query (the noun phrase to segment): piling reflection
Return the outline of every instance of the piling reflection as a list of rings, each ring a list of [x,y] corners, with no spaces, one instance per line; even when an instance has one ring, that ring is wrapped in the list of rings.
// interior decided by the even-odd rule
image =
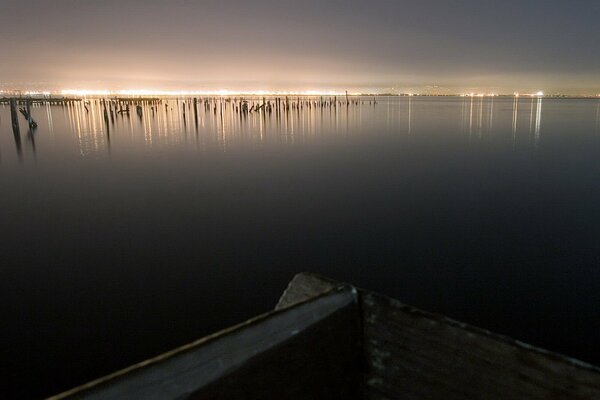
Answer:
[[[28,130],[27,136],[28,142],[29,142],[31,146],[32,152],[35,159],[36,151],[35,133],[35,129],[37,128],[31,127]]]
[[[10,102],[10,106],[11,122],[14,139],[16,147],[17,155],[19,160],[22,161],[22,149],[20,133],[20,128],[16,108],[16,100],[11,98]]]
[[[13,124],[12,129],[13,127],[13,133],[16,150],[17,156],[20,162],[21,160],[22,162],[23,157],[21,140],[19,127],[17,122],[17,125]]]
[[[226,152],[235,148],[263,146],[295,146],[360,136],[379,135],[411,136],[416,140],[425,140],[430,135],[443,135],[472,146],[481,141],[491,141],[498,144],[505,143],[515,149],[540,147],[544,131],[542,116],[547,100],[554,107],[559,107],[554,101],[537,96],[527,97],[521,96],[487,97],[475,95],[462,97],[447,97],[396,96],[384,97],[359,96],[327,97],[252,97],[128,98],[107,98],[73,99],[61,102],[28,102],[17,98],[0,104],[0,111],[11,121],[12,135],[18,158],[22,158],[24,151],[36,151],[39,155],[46,152],[59,152],[99,157],[109,153],[146,151],[160,147],[192,149],[197,152]],[[600,101],[588,100],[590,132],[600,132]],[[36,122],[37,128],[32,124],[25,136],[30,146],[23,150],[20,123],[28,127],[32,120]]]

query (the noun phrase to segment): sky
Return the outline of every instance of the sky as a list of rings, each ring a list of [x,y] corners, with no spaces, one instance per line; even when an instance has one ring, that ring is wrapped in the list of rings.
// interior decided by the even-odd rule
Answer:
[[[4,88],[31,87],[86,89],[241,90],[331,90],[453,93],[474,91],[504,93],[544,91],[548,93],[600,94],[600,0],[462,0],[383,1],[243,0],[234,1],[70,0],[2,0],[0,8],[0,83]]]

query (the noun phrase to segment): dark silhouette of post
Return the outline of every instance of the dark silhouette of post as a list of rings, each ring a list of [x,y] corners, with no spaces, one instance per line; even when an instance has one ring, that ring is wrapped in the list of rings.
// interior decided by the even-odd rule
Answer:
[[[18,120],[16,100],[12,98],[10,99],[11,117],[12,127],[14,136],[17,153],[20,160],[22,159],[22,148],[21,141],[19,124]]]
[[[13,98],[11,98],[10,101],[11,115],[11,119],[13,131],[16,134],[20,134],[20,132],[18,120],[17,109],[16,100]]]

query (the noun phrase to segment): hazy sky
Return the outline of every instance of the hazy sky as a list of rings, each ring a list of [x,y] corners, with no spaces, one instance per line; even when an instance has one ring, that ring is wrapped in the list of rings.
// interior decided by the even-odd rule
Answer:
[[[494,91],[534,90],[600,93],[600,0],[467,0],[325,1],[299,0],[191,1],[93,0],[1,0],[0,12],[0,82],[27,82],[73,88],[250,89],[360,89],[466,91],[475,89]]]

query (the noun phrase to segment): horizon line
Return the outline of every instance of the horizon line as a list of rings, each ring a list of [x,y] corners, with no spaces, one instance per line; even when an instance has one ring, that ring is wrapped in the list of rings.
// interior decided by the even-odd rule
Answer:
[[[566,97],[593,98],[600,98],[600,93],[595,94],[551,93],[546,93],[542,91],[530,92],[526,91],[509,93],[489,92],[469,92],[441,93],[401,91],[389,92],[380,91],[368,92],[325,90],[278,91],[264,90],[231,90],[227,89],[213,90],[175,90],[141,89],[110,90],[106,89],[71,89],[49,90],[36,90],[6,89],[0,91],[0,96],[67,96],[94,97],[121,96],[128,97],[133,96],[142,97],[157,96],[161,97],[192,96],[222,96],[226,97],[235,96],[397,96],[404,97],[409,96],[454,97]]]

